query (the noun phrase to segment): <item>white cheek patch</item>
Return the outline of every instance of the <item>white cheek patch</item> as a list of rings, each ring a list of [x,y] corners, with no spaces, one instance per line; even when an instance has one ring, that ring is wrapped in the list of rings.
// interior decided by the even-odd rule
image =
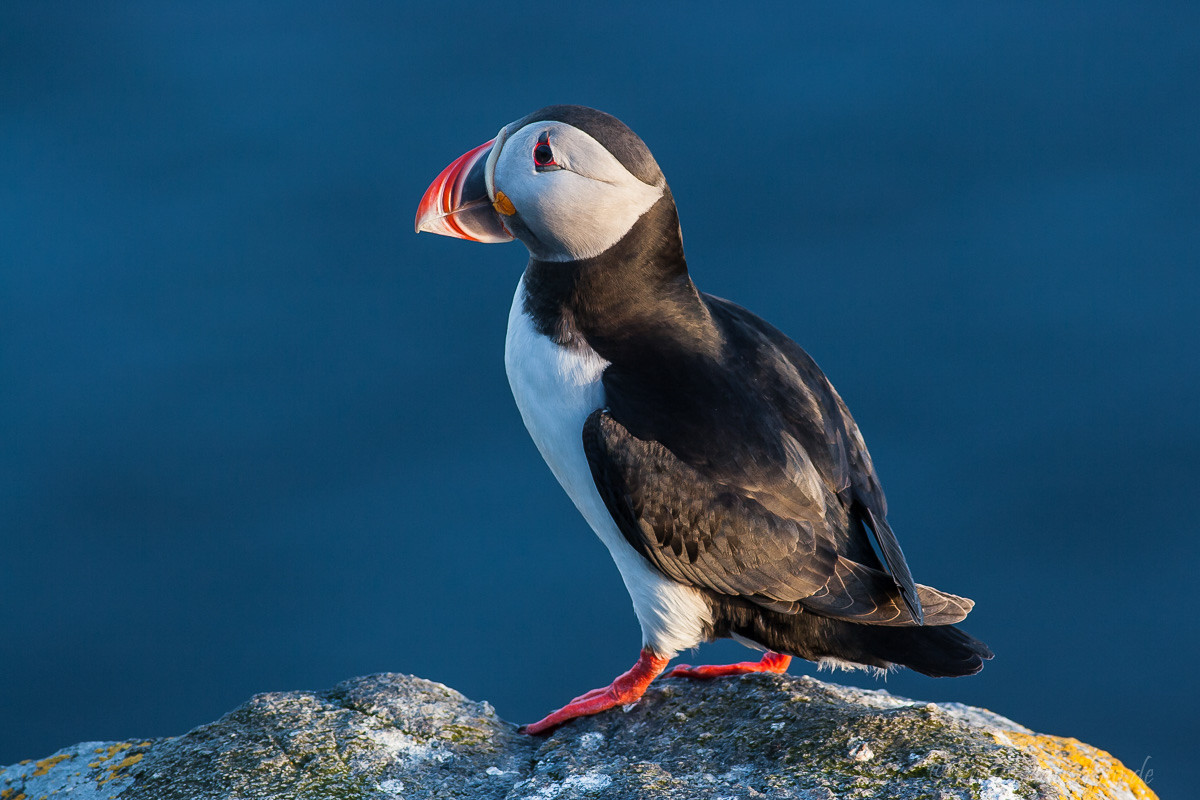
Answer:
[[[539,242],[527,243],[537,258],[560,261],[588,258],[602,253],[622,238],[640,217],[663,196],[665,187],[648,185],[634,176],[594,138],[574,127],[558,122],[537,122],[507,136],[495,161],[493,182],[513,203],[521,220]],[[535,170],[532,153],[541,133],[548,133],[555,160],[563,169]]]

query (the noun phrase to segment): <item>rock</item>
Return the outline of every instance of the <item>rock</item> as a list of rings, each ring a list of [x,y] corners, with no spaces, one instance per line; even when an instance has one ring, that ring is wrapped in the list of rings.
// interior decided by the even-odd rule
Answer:
[[[570,723],[545,740],[521,736],[486,703],[474,702],[439,684],[409,676],[387,674],[349,680],[328,691],[262,694],[212,723],[175,738],[75,745],[42,760],[0,769],[0,800],[89,800],[326,799],[511,798],[525,800],[569,800],[576,798],[795,798],[802,800],[854,798],[1013,800],[1017,798],[1155,798],[1143,782],[1110,755],[1075,740],[1037,734],[992,712],[955,704],[918,703],[878,691],[847,688],[809,678],[764,674],[706,682],[660,680],[639,704]]]

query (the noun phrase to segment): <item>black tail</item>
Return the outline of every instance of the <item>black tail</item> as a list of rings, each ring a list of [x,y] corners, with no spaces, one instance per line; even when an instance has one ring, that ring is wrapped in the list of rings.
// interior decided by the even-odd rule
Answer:
[[[904,666],[931,677],[950,677],[976,674],[993,655],[987,645],[952,625],[908,626],[884,626],[833,619],[809,612],[790,615],[753,605],[739,600],[721,603],[719,609],[722,625],[718,626],[717,636],[737,634],[778,652],[818,662],[828,658],[870,667]]]
[[[987,645],[954,626],[904,627],[882,627],[854,625],[867,630],[861,632],[863,641],[873,655],[894,664],[904,666],[931,677],[954,677],[975,674],[982,669],[984,660],[992,659],[993,653]]]

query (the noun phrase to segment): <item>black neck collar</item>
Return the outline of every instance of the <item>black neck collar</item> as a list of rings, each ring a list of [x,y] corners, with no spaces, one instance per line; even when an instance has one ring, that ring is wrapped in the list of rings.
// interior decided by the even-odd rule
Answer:
[[[675,204],[669,191],[641,217],[621,240],[595,258],[553,263],[532,258],[525,273],[525,309],[539,331],[565,346],[588,345],[614,364],[630,348],[662,348],[672,343],[693,347],[716,334],[708,312],[688,274]]]

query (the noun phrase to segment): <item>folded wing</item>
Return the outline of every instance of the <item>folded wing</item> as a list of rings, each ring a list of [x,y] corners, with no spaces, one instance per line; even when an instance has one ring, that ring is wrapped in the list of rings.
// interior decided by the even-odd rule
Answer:
[[[838,619],[890,626],[921,625],[892,574],[852,560],[838,552],[837,538],[829,535],[816,498],[813,503],[775,502],[759,487],[739,487],[709,479],[658,442],[639,440],[602,408],[588,417],[583,430],[584,447],[598,491],[627,541],[665,575],[677,581],[745,599],[771,609],[794,614],[807,610]],[[912,583],[927,625],[945,625],[964,619],[972,601]],[[799,481],[814,487],[821,482],[818,476],[797,475]],[[800,463],[792,468],[814,470],[812,463]]]

